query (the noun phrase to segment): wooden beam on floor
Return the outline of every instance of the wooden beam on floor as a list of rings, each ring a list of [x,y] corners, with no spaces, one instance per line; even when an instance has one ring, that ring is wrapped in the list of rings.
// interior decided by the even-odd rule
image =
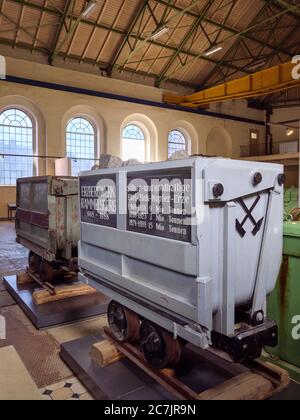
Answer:
[[[40,305],[45,304],[51,302],[58,301],[74,297],[90,295],[97,294],[96,290],[90,286],[83,284],[75,284],[75,285],[55,287],[55,294],[50,294],[49,290],[41,290],[33,293],[33,299],[36,305]]]

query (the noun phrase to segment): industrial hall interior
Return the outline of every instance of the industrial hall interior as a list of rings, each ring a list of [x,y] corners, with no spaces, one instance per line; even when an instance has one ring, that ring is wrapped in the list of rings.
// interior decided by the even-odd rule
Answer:
[[[198,400],[300,400],[300,201],[299,197],[300,95],[300,0],[0,0],[0,400],[101,401],[102,413],[134,417],[141,415],[200,415]]]

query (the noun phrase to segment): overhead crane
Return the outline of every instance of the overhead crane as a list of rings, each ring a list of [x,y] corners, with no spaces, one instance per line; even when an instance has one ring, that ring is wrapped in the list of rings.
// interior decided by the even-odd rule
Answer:
[[[241,78],[224,83],[201,91],[191,95],[183,96],[168,93],[164,94],[163,99],[165,103],[182,106],[182,107],[197,108],[208,106],[210,104],[229,100],[240,99],[247,99],[263,95],[266,95],[294,87],[300,87],[300,68],[298,72],[299,78],[294,76],[297,75],[296,66],[299,68],[298,64],[292,61],[282,64],[245,76]]]

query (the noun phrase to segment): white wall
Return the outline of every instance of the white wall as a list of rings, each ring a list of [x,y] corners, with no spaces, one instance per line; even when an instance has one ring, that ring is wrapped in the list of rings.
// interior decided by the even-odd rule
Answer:
[[[299,107],[283,108],[274,109],[274,114],[272,115],[271,122],[276,123],[280,122],[289,121],[300,119],[300,105]],[[272,130],[273,138],[274,142],[281,142],[288,141],[286,142],[295,141],[300,141],[300,134],[299,130],[295,130],[294,134],[290,136],[286,136],[286,128],[278,126],[272,126]],[[299,165],[289,166],[285,168],[285,171],[287,179],[286,186],[300,186],[300,173],[299,169],[300,161]],[[292,125],[296,125],[294,122]]]
[[[274,109],[274,112],[271,118],[271,122],[275,123],[279,122],[296,120],[297,118],[300,122],[300,106],[298,107],[286,108],[282,108]],[[290,137],[286,136],[286,130],[284,127],[280,127],[272,126],[272,131],[273,137],[275,142],[299,140],[299,132],[297,131]],[[292,124],[295,125],[295,123]]]

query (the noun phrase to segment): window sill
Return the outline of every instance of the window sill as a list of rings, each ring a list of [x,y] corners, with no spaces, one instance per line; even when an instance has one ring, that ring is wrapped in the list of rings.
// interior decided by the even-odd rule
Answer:
[[[15,190],[16,186],[17,185],[0,185],[0,188],[12,188],[10,189],[14,188]]]

